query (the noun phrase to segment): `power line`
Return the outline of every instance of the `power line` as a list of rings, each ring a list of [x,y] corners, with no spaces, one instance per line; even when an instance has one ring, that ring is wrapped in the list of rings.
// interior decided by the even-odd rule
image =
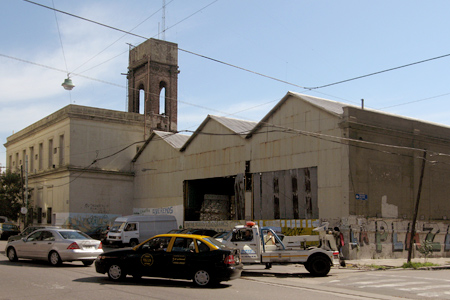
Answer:
[[[220,60],[216,59],[184,49],[178,48],[178,50],[206,59],[248,72],[260,76],[280,82],[286,84],[307,90],[316,90],[335,85],[368,77],[391,71],[427,62],[443,58],[450,56],[450,53],[443,55],[419,61],[395,67],[359,76],[319,86],[313,87],[306,87],[270,76],[228,63]],[[148,38],[143,36],[108,25],[79,16],[66,12],[59,10],[55,11],[96,24],[102,26],[147,40]],[[188,17],[177,23],[178,24],[183,21],[199,12],[209,6],[218,1],[216,0],[204,7]],[[54,10],[56,9],[28,0],[23,0],[25,1],[48,9]],[[172,27],[166,28],[168,29]]]
[[[427,59],[411,63],[404,65],[399,66],[372,73],[344,80],[316,87],[312,87],[308,88],[306,88],[310,90],[319,89],[347,82],[379,74],[399,69],[431,61],[443,58],[450,56],[450,54],[447,54],[443,55]]]

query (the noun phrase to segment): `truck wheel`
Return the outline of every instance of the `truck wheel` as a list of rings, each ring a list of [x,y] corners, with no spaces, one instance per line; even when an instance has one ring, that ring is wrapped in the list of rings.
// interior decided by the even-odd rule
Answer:
[[[212,277],[210,272],[204,269],[200,269],[194,273],[193,282],[198,286],[202,287],[214,284],[215,282],[213,277]]]
[[[310,265],[308,262],[304,264],[305,269],[309,272],[311,273],[311,270]]]
[[[111,280],[115,281],[119,281],[124,279],[126,276],[126,274],[121,266],[117,264],[112,264],[108,269],[108,276]]]
[[[315,256],[310,259],[310,261],[305,264],[305,266],[310,273],[314,276],[321,277],[326,276],[329,272],[331,268],[330,262],[329,261],[326,257],[319,255],[320,256]]]
[[[139,244],[138,240],[137,239],[133,239],[131,240],[130,241],[130,247],[134,247]]]

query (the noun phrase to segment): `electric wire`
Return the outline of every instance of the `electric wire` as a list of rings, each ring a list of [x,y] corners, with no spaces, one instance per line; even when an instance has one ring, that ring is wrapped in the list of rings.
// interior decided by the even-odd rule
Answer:
[[[95,55],[78,67],[73,70],[73,72],[74,72],[91,61],[116,43],[123,38],[129,34],[127,33],[126,33],[120,37],[111,44]],[[134,30],[140,26],[155,15],[163,9],[161,8],[155,12],[148,17],[146,18],[131,29],[128,31],[130,32]],[[96,66],[90,68],[79,73],[84,73],[98,66],[103,64],[103,63]],[[120,54],[110,59],[108,59],[105,63],[123,54],[123,53]],[[166,6],[173,2],[175,0],[171,0],[166,5]],[[125,53],[128,52],[127,50]]]
[[[68,67],[66,58],[65,53],[61,36],[61,34],[57,17],[56,11],[54,11],[55,19],[57,27],[59,39],[61,46],[63,56],[66,68],[66,70],[69,76],[69,74]],[[53,8],[55,8],[54,1],[52,0]]]
[[[375,72],[331,83],[319,86],[313,87],[309,87],[303,86],[283,80],[254,71],[229,63],[187,50],[180,48],[177,50],[187,53],[209,60],[215,62],[229,66],[244,71],[260,76],[273,80],[307,90],[315,90],[360,79],[403,68],[439,59],[445,58],[450,56],[450,53],[435,57],[399,66]],[[82,17],[60,10],[55,11],[96,24],[102,26],[118,31],[134,36],[147,40],[149,38],[139,35],[108,25],[95,21]],[[30,0],[22,0],[48,9],[54,10],[53,8],[34,2]],[[210,4],[199,10],[200,11],[210,5]],[[215,0],[214,3],[219,0]]]

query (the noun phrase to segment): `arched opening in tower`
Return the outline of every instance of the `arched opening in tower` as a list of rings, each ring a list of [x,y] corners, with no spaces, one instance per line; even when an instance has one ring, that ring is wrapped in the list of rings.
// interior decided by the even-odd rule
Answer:
[[[166,83],[163,81],[161,81],[160,84],[159,104],[159,114],[164,115],[166,114],[167,94],[166,93]]]

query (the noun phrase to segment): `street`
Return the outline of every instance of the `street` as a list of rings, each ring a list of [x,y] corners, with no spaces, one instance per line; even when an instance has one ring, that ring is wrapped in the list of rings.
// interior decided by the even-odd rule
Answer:
[[[120,283],[111,282],[106,275],[96,273],[94,266],[86,267],[80,262],[65,263],[60,267],[52,267],[46,262],[26,260],[20,260],[14,263],[10,262],[4,254],[5,241],[0,241],[0,264],[3,276],[0,282],[1,300],[30,299],[148,299],[246,299],[296,299],[300,297],[304,299],[418,299],[450,299],[450,270],[430,271],[416,271],[404,270],[374,271],[333,268],[328,276],[320,278],[312,277],[301,265],[275,266],[270,270],[266,270],[261,265],[246,266],[240,279],[222,283],[214,288],[198,288],[190,281],[153,278],[144,278],[137,281],[130,277]]]

